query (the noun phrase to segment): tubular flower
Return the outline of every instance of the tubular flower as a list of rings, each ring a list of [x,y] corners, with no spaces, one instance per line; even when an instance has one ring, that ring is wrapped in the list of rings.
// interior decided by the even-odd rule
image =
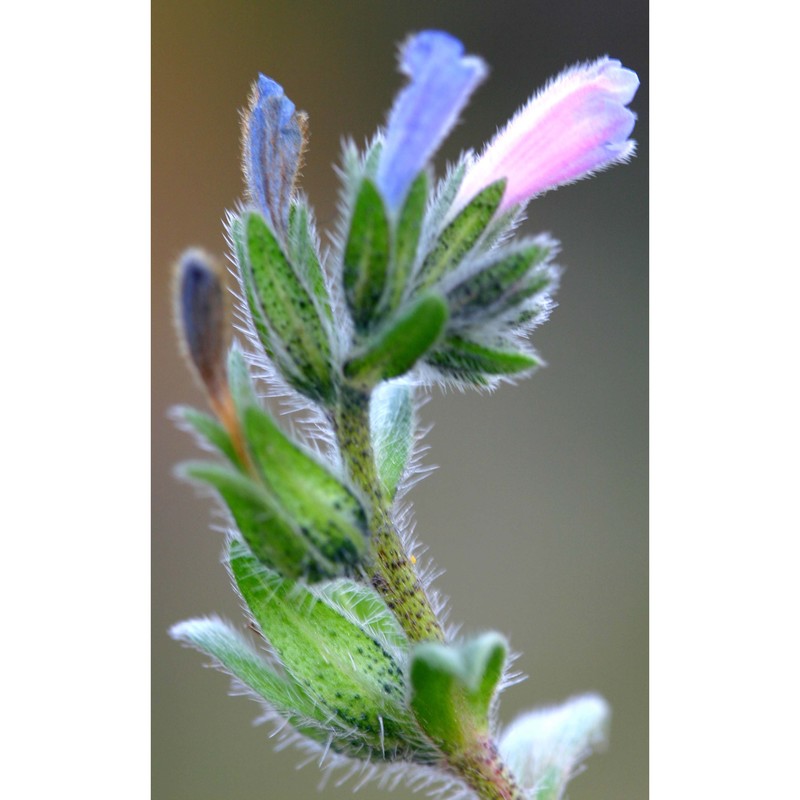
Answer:
[[[400,68],[410,79],[409,83],[398,95],[389,115],[377,178],[378,184],[390,208],[395,209],[399,206],[412,182],[427,163],[455,123],[473,91],[486,75],[486,65],[477,56],[465,56],[462,43],[450,35],[439,31],[424,31],[409,38],[400,51]]]
[[[462,207],[483,188],[504,177],[508,182],[499,211],[525,203],[534,197],[558,186],[578,180],[614,164],[627,161],[635,152],[635,142],[628,138],[634,127],[636,115],[626,107],[632,100],[639,85],[637,73],[623,67],[620,61],[604,57],[592,63],[580,64],[567,69],[527,102],[488,145],[467,171],[454,205],[456,209]]]

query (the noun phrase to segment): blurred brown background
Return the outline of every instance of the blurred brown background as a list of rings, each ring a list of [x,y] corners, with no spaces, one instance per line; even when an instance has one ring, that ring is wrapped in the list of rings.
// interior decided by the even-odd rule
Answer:
[[[549,366],[518,387],[504,387],[492,396],[436,394],[424,410],[424,421],[435,423],[426,460],[441,467],[413,491],[419,535],[445,573],[436,586],[451,599],[452,618],[470,632],[494,627],[509,636],[528,680],[504,694],[500,718],[507,723],[522,710],[594,689],[614,706],[610,745],[570,787],[571,800],[638,800],[647,796],[648,689],[647,450],[647,207],[648,9],[644,0],[532,2],[295,2],[228,0],[184,2],[160,0],[153,5],[153,418],[152,763],[154,800],[256,800],[317,797],[318,772],[313,765],[296,772],[297,752],[274,753],[267,728],[250,725],[260,709],[248,699],[227,697],[228,678],[202,667],[207,659],[172,642],[165,631],[177,620],[214,612],[239,620],[237,604],[220,563],[221,535],[209,530],[210,506],[170,475],[174,463],[197,454],[188,437],[174,430],[166,415],[175,403],[204,404],[178,356],[170,318],[170,265],[188,244],[224,253],[221,218],[241,194],[238,113],[259,70],[275,78],[310,117],[311,140],[302,182],[324,227],[334,215],[336,183],[332,167],[345,134],[361,142],[382,122],[401,80],[395,69],[396,44],[412,31],[433,27],[447,29],[488,62],[492,71],[437,159],[439,169],[462,149],[481,145],[544,81],[566,65],[608,53],[638,72],[643,84],[635,101],[639,155],[632,163],[536,200],[529,208],[526,232],[549,231],[562,242],[564,277],[553,317],[533,338]],[[325,797],[348,797],[353,784],[326,790]],[[364,800],[388,796],[370,786],[358,792]],[[402,787],[389,796],[410,796]]]

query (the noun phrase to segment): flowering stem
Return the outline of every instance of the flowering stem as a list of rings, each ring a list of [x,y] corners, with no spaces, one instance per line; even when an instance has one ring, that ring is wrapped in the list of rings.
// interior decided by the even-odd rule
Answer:
[[[334,425],[347,472],[350,478],[361,491],[370,505],[371,561],[366,570],[373,586],[383,597],[411,642],[445,639],[442,628],[391,519],[391,501],[382,487],[377,471],[371,439],[369,413],[370,393],[344,384],[340,389],[339,398],[334,414]]]

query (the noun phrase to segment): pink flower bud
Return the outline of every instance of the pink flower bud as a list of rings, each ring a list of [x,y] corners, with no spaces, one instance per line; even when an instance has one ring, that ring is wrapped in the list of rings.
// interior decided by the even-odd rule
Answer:
[[[566,70],[528,101],[496,136],[468,169],[453,208],[460,208],[482,189],[500,178],[506,178],[508,182],[499,211],[523,203],[544,192],[629,159],[635,151],[635,142],[628,139],[637,116],[625,106],[631,102],[640,83],[636,73],[623,67],[619,61],[604,57],[593,63],[575,66]]]

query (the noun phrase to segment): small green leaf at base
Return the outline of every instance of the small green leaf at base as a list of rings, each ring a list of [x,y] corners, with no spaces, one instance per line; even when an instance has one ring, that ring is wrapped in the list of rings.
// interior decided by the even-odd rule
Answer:
[[[507,642],[499,633],[489,632],[461,645],[450,645],[428,642],[419,645],[412,651],[411,674],[412,693],[411,705],[418,722],[429,737],[446,753],[457,753],[478,734],[488,732],[490,706],[507,657]]]
[[[236,678],[266,700],[279,711],[285,713],[301,713],[312,717],[315,711],[313,703],[304,700],[291,687],[266,661],[240,633],[222,620],[214,618],[188,620],[175,625],[169,630],[172,638],[189,645],[212,657]]]
[[[326,715],[336,749],[361,758],[423,760],[434,756],[418,731],[405,702],[404,654],[399,650],[403,637],[386,617],[392,615],[373,590],[346,583],[314,588],[286,580],[259,565],[240,541],[231,540],[229,562],[232,575],[241,594],[263,634],[280,660],[289,680],[312,699],[320,714]],[[377,615],[381,619],[371,620],[364,617],[365,612]]]

